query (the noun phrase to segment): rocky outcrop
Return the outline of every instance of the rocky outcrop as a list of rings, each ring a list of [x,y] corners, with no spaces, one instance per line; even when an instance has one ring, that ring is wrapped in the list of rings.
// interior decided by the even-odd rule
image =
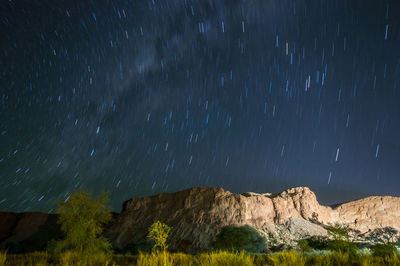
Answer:
[[[60,228],[57,222],[57,215],[34,212],[20,213],[4,212],[0,212],[0,249],[6,248],[12,253],[22,253],[45,249],[48,241],[55,239],[60,238],[61,234]]]
[[[149,226],[154,222],[159,220],[173,227],[169,239],[169,245],[171,249],[193,252],[207,250],[214,239],[223,226],[230,225],[235,225],[239,226],[248,225],[254,228],[262,235],[266,237],[269,245],[278,245],[294,246],[297,240],[313,236],[329,236],[326,226],[339,226],[348,228],[353,239],[358,241],[377,242],[395,241],[399,238],[400,224],[400,197],[370,197],[332,207],[320,205],[314,193],[307,187],[292,188],[276,194],[267,193],[263,194],[249,192],[241,194],[235,194],[220,188],[199,187],[173,193],[167,193],[146,197],[130,199],[124,203],[122,212],[118,214],[113,214],[112,222],[106,227],[105,234],[112,242],[114,247],[122,250],[130,244],[139,245],[145,241]],[[44,249],[49,240],[61,237],[60,227],[57,223],[57,215],[53,214],[33,213],[20,213],[0,212],[0,249],[7,248],[11,251],[25,252]]]
[[[338,206],[334,210],[339,216],[336,220],[337,222],[345,225],[353,229],[358,230],[362,233],[372,231],[378,228],[389,227],[393,228],[399,231],[400,229],[400,198],[388,196],[381,197],[373,196],[343,204]]]
[[[169,194],[161,194],[149,197],[131,199],[124,203],[123,210],[107,231],[107,236],[111,238],[116,248],[122,248],[131,242],[137,242],[145,239],[147,229],[153,222],[160,220],[173,227],[170,247],[180,249],[180,243],[185,243],[185,248],[193,251],[207,249],[210,243],[222,227],[228,225],[248,225],[256,228],[259,232],[267,237],[272,237],[282,243],[292,242],[310,236],[327,236],[326,225],[347,227],[358,236],[365,235],[377,229],[389,227],[396,231],[400,231],[400,198],[392,197],[371,197],[337,206],[333,208],[319,204],[314,193],[308,187],[299,187],[286,190],[278,194],[261,194],[253,193],[235,194],[220,188],[214,188],[200,187]]]

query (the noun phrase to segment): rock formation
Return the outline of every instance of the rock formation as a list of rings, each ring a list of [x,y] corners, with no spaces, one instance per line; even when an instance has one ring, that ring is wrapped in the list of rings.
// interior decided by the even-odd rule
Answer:
[[[34,212],[19,213],[5,212],[0,212],[0,249],[7,248],[11,252],[15,253],[20,252],[22,253],[45,249],[49,240],[58,238],[61,236],[61,232],[57,222],[57,215]]]
[[[250,225],[266,236],[276,238],[278,242],[291,244],[300,239],[313,235],[327,236],[328,232],[324,227],[328,225],[346,227],[354,233],[354,237],[365,236],[379,229],[386,228],[392,228],[397,235],[400,228],[400,197],[369,197],[364,199],[343,204],[333,208],[319,205],[314,193],[308,187],[299,187],[286,190],[278,194],[261,194],[253,193],[235,194],[220,188],[214,188],[200,187],[169,194],[161,194],[149,197],[139,198],[134,198],[125,202],[122,211],[107,231],[107,235],[113,240],[114,245],[118,248],[122,248],[131,242],[137,242],[144,239],[150,224],[158,220],[162,221],[173,227],[170,247],[178,249],[188,249],[193,251],[207,249],[215,236],[224,225]]]
[[[169,240],[169,245],[171,249],[193,252],[207,250],[217,234],[224,225],[248,225],[254,227],[258,232],[266,237],[270,245],[279,245],[294,246],[297,240],[313,236],[328,236],[327,226],[340,226],[350,229],[353,240],[362,241],[397,241],[400,229],[400,198],[387,196],[383,197],[370,197],[346,203],[333,207],[321,206],[318,202],[314,193],[307,187],[292,188],[277,194],[266,193],[260,194],[250,192],[241,194],[235,194],[220,188],[199,187],[173,193],[165,193],[147,197],[129,199],[124,203],[122,212],[114,215],[112,222],[106,227],[105,234],[112,242],[114,247],[118,249],[123,249],[128,245],[142,243],[146,240],[149,226],[154,222],[159,220],[173,227]],[[0,212],[0,248],[16,246],[23,252],[44,248],[48,240],[61,237],[59,227],[56,222],[58,216],[39,213],[18,213]]]

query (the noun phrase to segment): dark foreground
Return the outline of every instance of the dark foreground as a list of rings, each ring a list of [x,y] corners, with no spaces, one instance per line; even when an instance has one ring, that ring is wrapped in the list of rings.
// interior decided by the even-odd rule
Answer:
[[[43,252],[39,252],[24,254],[8,254],[5,252],[0,252],[0,266],[7,265],[145,265],[147,266],[158,265],[241,265],[247,266],[254,265],[352,265],[400,265],[400,259],[399,254],[395,253],[383,257],[367,254],[351,255],[347,253],[333,252],[315,252],[305,253],[293,251],[279,252],[272,254],[250,254],[243,252],[218,251],[210,253],[203,253],[196,255],[192,255],[181,253],[158,252],[152,253],[142,253],[136,256],[128,255],[112,255],[108,256],[103,254],[93,255],[87,258],[81,258],[70,252],[59,255],[53,255]]]

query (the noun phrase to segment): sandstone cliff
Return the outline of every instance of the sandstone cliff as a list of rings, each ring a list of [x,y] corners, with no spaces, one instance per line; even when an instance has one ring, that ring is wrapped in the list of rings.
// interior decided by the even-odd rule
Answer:
[[[253,193],[235,194],[220,188],[214,188],[200,187],[169,194],[161,194],[149,197],[131,199],[124,203],[123,209],[107,231],[107,236],[111,238],[116,248],[122,248],[129,243],[143,240],[151,223],[160,220],[173,227],[170,246],[177,249],[202,250],[208,248],[210,243],[221,228],[227,225],[250,225],[269,238],[273,238],[279,242],[290,244],[299,239],[315,235],[324,236],[329,235],[323,226],[329,225],[346,227],[353,230],[353,237],[366,236],[378,229],[387,228],[392,228],[397,236],[400,229],[400,198],[394,197],[371,197],[340,205],[334,208],[319,205],[314,193],[308,187],[299,187],[286,190],[278,194],[261,194]]]
[[[335,207],[321,206],[318,202],[314,193],[307,187],[292,188],[277,194],[266,193],[260,194],[250,192],[241,194],[235,194],[220,188],[199,187],[173,193],[167,193],[146,197],[130,199],[124,203],[122,213],[114,214],[112,222],[106,227],[105,234],[112,242],[114,247],[118,249],[123,249],[129,244],[143,242],[146,238],[148,227],[154,222],[159,220],[173,227],[169,240],[169,245],[171,249],[193,252],[207,250],[221,228],[227,225],[248,225],[253,227],[266,237],[270,245],[279,245],[294,246],[297,240],[311,236],[329,236],[326,227],[330,225],[350,228],[352,238],[358,241],[398,241],[400,226],[400,197],[370,197],[342,204]],[[56,215],[39,213],[20,213],[0,212],[0,248],[6,248],[22,252],[44,249],[48,240],[59,238],[61,234]]]

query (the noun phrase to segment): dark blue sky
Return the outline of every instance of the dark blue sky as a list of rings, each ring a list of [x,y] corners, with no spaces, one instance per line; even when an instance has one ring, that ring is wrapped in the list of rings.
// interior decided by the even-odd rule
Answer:
[[[71,192],[80,187],[96,193],[103,189],[110,191],[111,203],[117,211],[124,200],[136,196],[175,191],[195,186],[219,186],[235,192],[276,192],[294,186],[308,186],[315,191],[321,203],[330,204],[370,195],[400,195],[400,1],[279,0],[275,1],[204,0],[100,1],[5,1],[0,8],[1,41],[0,62],[0,210],[27,211],[53,211],[57,200],[65,200]]]

